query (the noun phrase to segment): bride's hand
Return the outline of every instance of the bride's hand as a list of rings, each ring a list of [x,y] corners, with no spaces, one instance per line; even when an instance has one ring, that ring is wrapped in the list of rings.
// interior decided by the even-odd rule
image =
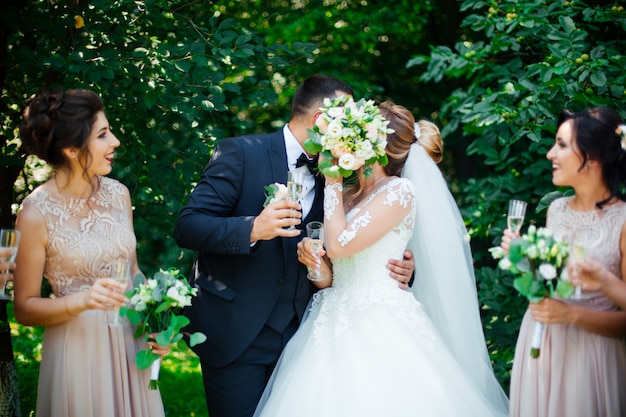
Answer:
[[[297,245],[297,253],[299,262],[310,268],[315,268],[321,265],[321,259],[326,253],[323,248],[319,251],[317,255],[313,252],[311,242],[313,241],[309,238],[305,236]]]

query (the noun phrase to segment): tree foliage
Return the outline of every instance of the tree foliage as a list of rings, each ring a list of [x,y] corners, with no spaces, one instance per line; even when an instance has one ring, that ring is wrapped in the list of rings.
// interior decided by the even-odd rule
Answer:
[[[113,174],[129,187],[133,199],[140,262],[151,271],[164,264],[174,264],[182,253],[170,237],[178,210],[207,161],[215,140],[250,129],[254,122],[247,115],[248,109],[260,109],[274,102],[278,96],[273,76],[295,61],[309,56],[312,46],[295,43],[288,48],[278,43],[269,46],[260,36],[202,2],[166,1],[96,0],[87,3],[32,1],[12,6],[2,18],[7,39],[4,65],[6,77],[0,80],[2,88],[2,128],[3,148],[1,164],[3,172],[11,171],[13,178],[3,175],[3,183],[13,184],[19,173],[17,195],[3,194],[2,213],[6,213],[12,201],[19,201],[42,180],[31,172],[23,171],[24,161],[16,128],[28,97],[44,88],[90,88],[102,95],[111,127],[122,141]],[[10,223],[5,215],[3,224]]]
[[[429,55],[416,55],[407,65],[425,68],[420,80],[429,83],[460,81],[463,85],[454,90],[441,106],[440,121],[446,141],[462,141],[475,163],[475,171],[471,179],[460,187],[459,196],[474,239],[474,250],[481,300],[486,307],[484,324],[494,352],[498,357],[496,364],[502,380],[507,380],[519,323],[526,303],[514,294],[510,277],[496,270],[485,248],[499,242],[504,223],[507,202],[511,197],[528,201],[537,209],[529,217],[528,221],[545,224],[544,210],[554,188],[551,182],[551,166],[545,156],[554,141],[556,116],[563,109],[576,110],[601,105],[611,108],[626,116],[626,38],[626,12],[618,3],[602,2],[530,0],[466,0],[461,2],[461,9],[466,15],[461,25],[462,33],[454,47],[433,46]]]

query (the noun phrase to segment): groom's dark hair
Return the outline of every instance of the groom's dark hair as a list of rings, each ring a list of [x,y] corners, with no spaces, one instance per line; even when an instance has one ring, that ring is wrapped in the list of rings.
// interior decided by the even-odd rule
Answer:
[[[324,98],[335,98],[337,90],[343,92],[349,95],[353,96],[353,90],[348,84],[336,78],[326,75],[318,74],[304,80],[294,95],[292,102],[291,118],[308,114],[312,107],[318,108],[322,105]]]

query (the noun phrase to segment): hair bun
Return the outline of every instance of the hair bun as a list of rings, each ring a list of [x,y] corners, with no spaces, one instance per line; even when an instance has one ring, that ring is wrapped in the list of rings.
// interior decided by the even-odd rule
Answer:
[[[20,126],[20,133],[23,144],[27,152],[35,155],[41,159],[48,160],[48,151],[52,145],[54,133],[54,125],[57,113],[62,104],[63,94],[63,90],[52,91],[45,91],[33,98],[24,112],[24,118]]]
[[[435,163],[439,163],[443,157],[443,149],[444,147],[439,128],[432,122],[425,120],[421,120],[415,124],[415,136],[418,142],[424,149]]]

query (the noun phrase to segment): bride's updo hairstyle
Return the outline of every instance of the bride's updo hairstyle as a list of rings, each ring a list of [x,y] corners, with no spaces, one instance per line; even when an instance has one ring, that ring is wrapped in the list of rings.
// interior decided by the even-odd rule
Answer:
[[[390,101],[385,101],[379,107],[381,113],[389,122],[389,126],[395,132],[387,135],[387,143],[386,152],[390,163],[385,168],[385,172],[389,175],[399,176],[406,160],[411,145],[416,141],[420,144],[435,163],[440,163],[443,153],[443,142],[438,128],[434,123],[424,120],[420,120],[416,125],[414,117],[410,111],[403,106],[395,104]]]
[[[79,149],[79,161],[91,161],[91,156],[88,151],[88,142],[97,114],[103,110],[103,103],[99,96],[90,90],[69,90],[65,91],[58,89],[53,91],[45,91],[35,96],[25,110],[20,128],[20,134],[23,145],[27,153],[34,155],[45,161],[56,169],[69,169],[70,165],[62,149],[73,147]],[[85,172],[89,164],[83,167]]]
[[[436,124],[426,120],[420,120],[418,123],[419,132],[416,132],[416,138],[418,135],[418,142],[424,149],[431,159],[437,164],[442,160],[443,156],[443,140],[442,142],[440,131]]]
[[[577,145],[582,161],[578,171],[584,170],[588,161],[597,161],[602,167],[603,179],[610,192],[609,197],[595,204],[600,208],[607,203],[614,197],[626,201],[626,197],[621,188],[626,185],[626,126],[618,113],[603,107],[598,107],[575,112],[565,110],[560,113],[557,124],[557,130],[565,121],[573,120],[573,138]]]

